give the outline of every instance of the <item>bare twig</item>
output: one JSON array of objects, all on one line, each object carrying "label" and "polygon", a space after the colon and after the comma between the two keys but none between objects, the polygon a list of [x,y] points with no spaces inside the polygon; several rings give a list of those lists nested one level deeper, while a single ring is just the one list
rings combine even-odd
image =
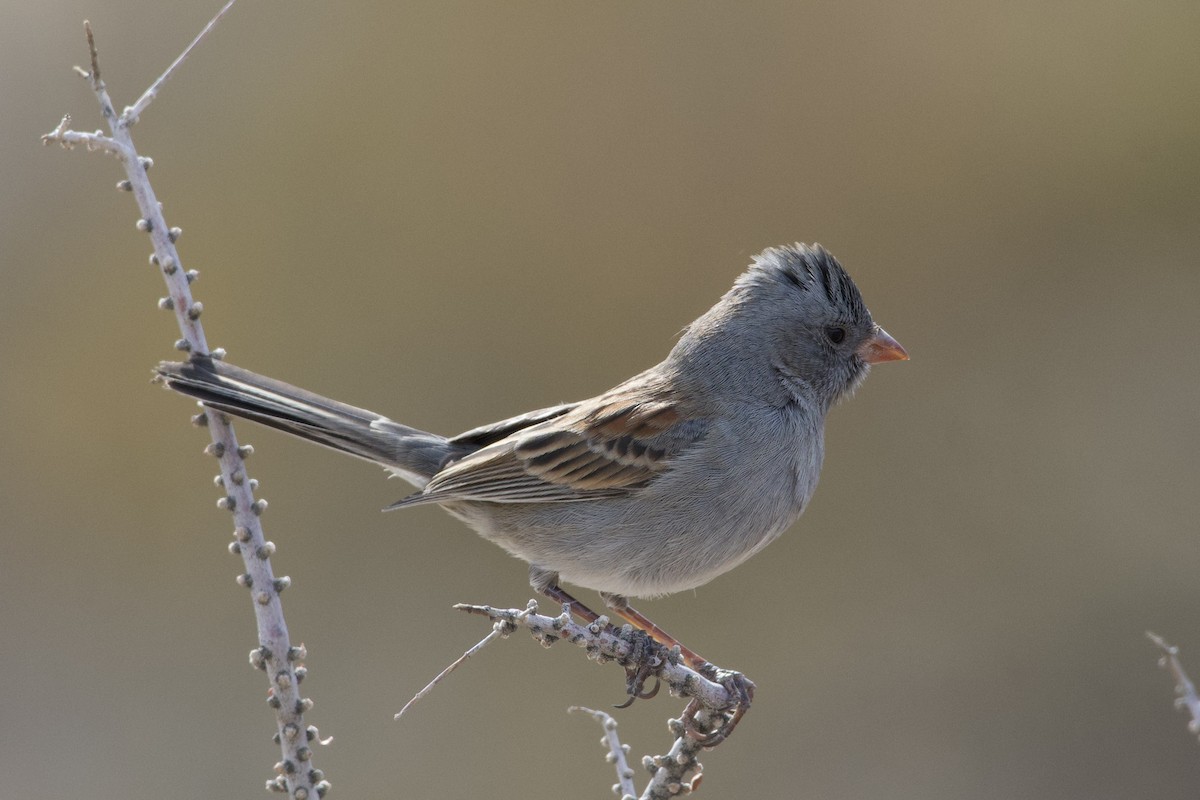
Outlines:
[{"label": "bare twig", "polygon": [[157,96],[161,87],[173,74],[178,67],[183,63],[193,50],[209,33],[231,8],[237,0],[230,0],[225,4],[159,78],[154,81],[151,85],[133,105],[125,108],[121,116],[122,123],[126,125],[134,125],[142,113]]},{"label": "bare twig", "polygon": [[1188,727],[1189,731],[1194,734],[1200,734],[1200,696],[1198,696],[1194,685],[1185,672],[1178,658],[1178,648],[1169,644],[1161,637],[1151,632],[1146,632],[1147,637],[1160,649],[1162,655],[1158,664],[1170,672],[1175,681],[1176,703],[1177,708],[1186,708],[1191,717]]},{"label": "bare twig", "polygon": [[135,156],[117,140],[103,135],[102,131],[98,130],[92,133],[80,132],[69,129],[71,119],[70,115],[65,115],[56,128],[49,133],[42,136],[42,141],[47,144],[53,142],[58,143],[65,149],[71,149],[78,145],[83,145],[90,151],[99,151],[115,156],[119,159],[124,160]]},{"label": "bare twig", "polygon": [[609,748],[609,752],[606,760],[615,766],[619,782],[613,787],[614,794],[618,794],[621,800],[635,800],[636,788],[633,780],[634,774],[627,761],[628,745],[622,745],[617,734],[617,722],[609,713],[580,706],[570,706],[568,712],[586,712],[603,725],[604,733],[601,743]]},{"label": "bare twig", "polygon": [[[207,411],[192,418],[195,423],[207,427],[212,440],[205,452],[216,457],[221,467],[217,482],[225,494],[217,505],[232,512],[235,526],[230,551],[242,557],[244,569],[237,582],[250,590],[258,631],[258,645],[250,652],[250,663],[269,674],[269,703],[275,710],[282,759],[274,766],[278,775],[267,782],[268,788],[286,792],[298,800],[323,796],[330,786],[320,770],[313,768],[311,742],[320,740],[316,727],[305,726],[303,716],[313,703],[300,695],[298,685],[305,675],[305,647],[291,644],[279,596],[290,584],[290,578],[274,576],[269,559],[276,547],[266,540],[259,520],[267,501],[254,498],[255,481],[248,477],[244,462],[253,449],[239,445],[226,415]],[[130,111],[118,118],[102,78],[92,26],[85,22],[91,62],[91,71],[76,70],[89,79],[112,137],[69,131],[69,116],[43,138],[43,143],[57,142],[67,147],[80,144],[115,155],[124,167],[127,178],[117,184],[118,189],[132,192],[141,214],[136,227],[149,235],[154,249],[150,259],[167,284],[168,294],[159,301],[160,308],[174,311],[182,336],[174,345],[182,351],[222,358],[223,350],[210,351],[200,321],[203,305],[193,299],[189,286],[199,274],[185,269],[175,245],[183,230],[168,226],[147,174],[153,162],[137,153],[129,128],[169,75],[212,27],[212,22]],[[228,9],[228,5],[215,17],[214,22]]]},{"label": "bare twig", "polygon": [[[449,675],[469,659],[493,641],[508,635],[515,627],[513,622],[506,620],[501,620],[494,623],[492,631],[479,642],[466,651],[462,655],[443,670],[428,684],[414,695],[393,718],[398,720],[417,702],[428,694]],[[536,609],[536,603],[532,603],[525,611],[518,613],[517,618],[521,619]]]}]

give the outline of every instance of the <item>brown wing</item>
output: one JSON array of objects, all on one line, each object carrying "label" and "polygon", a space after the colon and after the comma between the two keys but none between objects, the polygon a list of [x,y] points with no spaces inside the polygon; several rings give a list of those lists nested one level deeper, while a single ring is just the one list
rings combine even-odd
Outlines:
[{"label": "brown wing", "polygon": [[452,500],[471,500],[493,502],[567,502],[621,495],[645,486],[670,467],[675,457],[704,436],[705,420],[685,419],[677,404],[668,400],[648,400],[642,392],[620,392],[580,404],[558,417],[516,432],[453,463],[434,476],[424,490],[391,507]]}]

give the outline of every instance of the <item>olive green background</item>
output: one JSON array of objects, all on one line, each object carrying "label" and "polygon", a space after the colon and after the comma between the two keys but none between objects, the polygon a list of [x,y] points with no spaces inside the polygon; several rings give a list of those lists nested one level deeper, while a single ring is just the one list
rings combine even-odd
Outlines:
[{"label": "olive green background", "polygon": [[[853,273],[877,319],[911,351],[912,362],[879,366],[856,398],[830,415],[824,480],[807,515],[766,553],[697,591],[638,605],[701,652],[756,679],[759,701],[734,738],[706,757],[702,798],[1194,798],[1200,783],[1200,751],[1143,631],[1166,634],[1200,678],[1200,543],[1197,536],[1200,279],[1200,5],[1186,2],[519,2],[325,3],[260,0],[239,5],[169,84],[134,132],[189,267],[198,269],[208,337],[237,363],[443,433],[596,392],[655,362],[762,247],[799,240],[825,243]],[[101,126],[93,96],[69,67],[87,60],[80,21],[94,21],[106,80],[119,106],[132,101],[200,29],[216,3],[7,1],[0,26],[0,520],[0,797],[260,797],[276,756],[264,677],[246,664],[256,634],[228,536],[191,404],[148,384],[152,364],[173,355],[174,319],[154,309],[162,288],[113,159],[37,144],[67,111],[84,130]],[[335,742],[315,755],[340,797],[607,798],[613,779],[592,720],[564,713],[570,703],[606,707],[622,699],[622,674],[518,635],[478,656],[398,723],[391,718],[415,690],[487,630],[449,609],[458,600],[522,605],[529,596],[524,567],[432,507],[380,515],[406,488],[370,466],[240,423],[268,509],[291,634],[309,647],[311,721]],[[664,696],[617,714],[633,753],[662,752],[678,701]]]}]

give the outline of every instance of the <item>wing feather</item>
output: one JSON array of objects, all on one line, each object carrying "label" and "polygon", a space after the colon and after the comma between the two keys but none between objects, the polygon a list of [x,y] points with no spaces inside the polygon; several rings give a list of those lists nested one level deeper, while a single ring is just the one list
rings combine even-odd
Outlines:
[{"label": "wing feather", "polygon": [[505,503],[566,502],[620,496],[644,487],[670,468],[675,459],[702,438],[707,426],[704,419],[687,413],[680,402],[666,397],[666,391],[649,398],[644,390],[628,384],[608,394],[580,404],[560,406],[468,432],[452,440],[483,442],[504,431],[507,435],[452,463],[432,478],[423,491],[402,500],[393,507],[425,503],[467,500]]}]

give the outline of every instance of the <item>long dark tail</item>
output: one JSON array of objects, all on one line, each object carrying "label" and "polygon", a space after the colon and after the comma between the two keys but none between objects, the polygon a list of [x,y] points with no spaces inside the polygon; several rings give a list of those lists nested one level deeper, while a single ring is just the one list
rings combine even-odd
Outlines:
[{"label": "long dark tail", "polygon": [[211,408],[251,420],[384,466],[418,486],[422,486],[449,461],[464,455],[476,447],[451,444],[447,438],[402,425],[376,413],[342,403],[220,361],[196,357],[188,362],[161,362],[155,370],[167,387],[196,398]]}]

